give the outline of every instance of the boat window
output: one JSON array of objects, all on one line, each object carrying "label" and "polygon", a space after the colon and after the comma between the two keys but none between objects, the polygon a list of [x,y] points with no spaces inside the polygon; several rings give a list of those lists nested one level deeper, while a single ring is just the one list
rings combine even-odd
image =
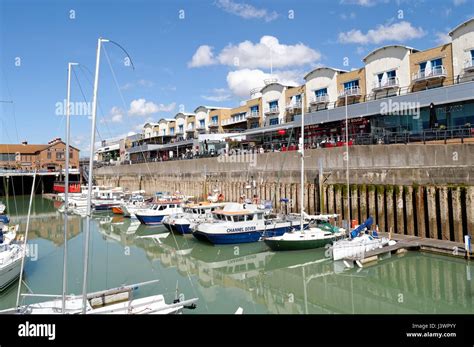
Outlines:
[{"label": "boat window", "polygon": [[262,214],[258,214],[257,217],[258,220],[262,220],[263,216]]},{"label": "boat window", "polygon": [[245,221],[245,215],[237,215],[235,216],[234,217],[234,221],[236,222],[240,222]]},{"label": "boat window", "polygon": [[171,204],[170,203],[169,208],[173,208],[176,206],[173,204]]}]

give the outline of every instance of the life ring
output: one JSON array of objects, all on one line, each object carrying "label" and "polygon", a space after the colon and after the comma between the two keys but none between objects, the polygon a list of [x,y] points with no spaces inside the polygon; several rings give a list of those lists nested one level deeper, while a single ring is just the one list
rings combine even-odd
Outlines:
[{"label": "life ring", "polygon": [[223,202],[224,200],[224,196],[221,192],[218,196],[218,200],[219,202]]}]

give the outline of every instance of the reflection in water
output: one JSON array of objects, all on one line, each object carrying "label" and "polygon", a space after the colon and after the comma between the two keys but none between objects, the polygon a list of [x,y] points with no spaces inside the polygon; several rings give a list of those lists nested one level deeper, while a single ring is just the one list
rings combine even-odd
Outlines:
[{"label": "reflection in water", "polygon": [[[94,217],[93,230],[90,288],[98,290],[126,283],[138,282],[159,278],[160,286],[142,291],[141,295],[162,292],[172,297],[178,281],[180,291],[189,296],[199,296],[198,309],[192,313],[231,313],[240,306],[248,313],[473,313],[471,269],[465,261],[452,258],[420,253],[409,253],[389,258],[362,269],[346,269],[326,258],[323,249],[305,251],[273,253],[262,243],[214,246],[196,241],[191,235],[176,235],[161,227],[145,227],[129,219],[105,214]],[[40,249],[38,262],[28,261],[25,274],[27,283],[35,292],[50,293],[60,293],[62,257],[62,216],[56,213],[51,202],[38,198],[34,201],[35,212],[32,218],[32,242],[37,243]],[[72,215],[69,219],[70,227],[70,277],[71,291],[80,290],[82,257],[82,235],[83,219]],[[0,296],[0,306],[7,307],[14,303],[14,285]],[[19,207],[19,214],[10,213],[14,221],[26,221],[26,212]],[[17,206],[24,206],[23,198],[17,198]]]}]

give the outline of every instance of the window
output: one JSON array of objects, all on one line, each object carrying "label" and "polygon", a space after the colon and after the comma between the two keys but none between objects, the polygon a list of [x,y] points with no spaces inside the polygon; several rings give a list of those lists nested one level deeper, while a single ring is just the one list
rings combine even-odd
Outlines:
[{"label": "window", "polygon": [[216,124],[218,124],[218,116],[216,115],[217,116],[212,116],[211,121],[211,123]]},{"label": "window", "polygon": [[318,97],[327,96],[328,94],[327,88],[323,88],[321,89],[315,90],[314,93],[315,91],[315,96]]},{"label": "window", "polygon": [[205,120],[203,119],[199,121],[200,128],[204,128],[205,126]]},{"label": "window", "polygon": [[56,159],[59,160],[65,159],[64,158],[64,152],[56,152]]},{"label": "window", "polygon": [[182,133],[184,129],[184,126],[183,125],[179,125],[179,132]]},{"label": "window", "polygon": [[344,84],[344,88],[345,90],[352,89],[358,87],[359,87],[359,80],[352,80],[354,81],[345,82]]},{"label": "window", "polygon": [[295,95],[294,98],[295,103],[300,103],[301,101],[301,94],[297,95]]},{"label": "window", "polygon": [[47,159],[51,159],[51,153],[48,149],[47,155]]},{"label": "window", "polygon": [[390,80],[395,78],[396,76],[396,70],[391,70],[391,71],[384,72],[386,73],[381,73],[377,75],[378,81],[380,83],[382,82],[383,76],[385,74],[387,75],[387,79]]},{"label": "window", "polygon": [[70,151],[69,154],[69,156],[72,160],[73,156],[73,151]]},{"label": "window", "polygon": [[274,100],[274,101],[269,102],[269,107],[270,109],[274,109],[278,107],[278,100]]},{"label": "window", "polygon": [[15,154],[0,154],[0,161],[15,161]]},{"label": "window", "polygon": [[166,129],[162,129],[162,135],[166,135]]},{"label": "window", "polygon": [[170,135],[174,135],[174,128],[170,128]]},{"label": "window", "polygon": [[269,125],[275,125],[279,124],[279,119],[277,118],[273,118],[269,120]]},{"label": "window", "polygon": [[250,109],[251,113],[258,113],[259,109],[259,106],[257,105],[253,106],[252,105]]}]

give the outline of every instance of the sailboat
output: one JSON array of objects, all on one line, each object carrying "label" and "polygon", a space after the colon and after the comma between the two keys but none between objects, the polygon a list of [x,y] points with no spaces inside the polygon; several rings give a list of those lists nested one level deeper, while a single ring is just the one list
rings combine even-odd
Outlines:
[{"label": "sailboat", "polygon": [[[293,229],[284,233],[283,235],[264,238],[265,244],[273,250],[278,251],[303,250],[319,248],[331,243],[336,240],[345,237],[345,231],[346,230],[326,225],[322,228],[314,225],[304,229],[305,216],[307,216],[304,210],[304,108],[303,106],[301,117],[301,126],[300,149],[299,151],[301,155],[301,178],[300,187],[301,191],[300,195],[301,199],[300,207],[300,225],[299,230]],[[302,99],[304,98],[304,94],[302,94]]]},{"label": "sailboat", "polygon": [[[68,83],[66,117],[67,115],[66,158],[65,203],[66,211],[64,221],[63,291],[61,295],[35,294],[22,294],[23,298],[31,297],[54,298],[45,302],[19,306],[19,300],[22,281],[21,273],[16,308],[5,310],[0,313],[37,314],[73,314],[77,313],[88,314],[158,314],[181,313],[184,308],[195,309],[195,303],[198,299],[181,300],[178,295],[172,304],[166,304],[163,295],[156,295],[135,299],[131,297],[133,290],[150,283],[156,283],[157,280],[110,289],[94,293],[87,293],[87,279],[89,251],[90,223],[92,208],[91,200],[92,194],[93,158],[95,143],[98,81],[99,73],[101,44],[107,42],[113,42],[99,37],[97,48],[96,64],[92,108],[92,120],[90,149],[91,153],[89,164],[88,181],[87,210],[86,214],[87,220],[84,236],[84,260],[83,293],[79,296],[66,296],[67,287],[66,283],[67,263],[67,235],[68,225],[67,221],[69,161],[69,127],[70,83],[72,66],[76,63],[68,63]],[[22,269],[25,254],[23,251]],[[25,244],[28,237],[25,236]]]}]

